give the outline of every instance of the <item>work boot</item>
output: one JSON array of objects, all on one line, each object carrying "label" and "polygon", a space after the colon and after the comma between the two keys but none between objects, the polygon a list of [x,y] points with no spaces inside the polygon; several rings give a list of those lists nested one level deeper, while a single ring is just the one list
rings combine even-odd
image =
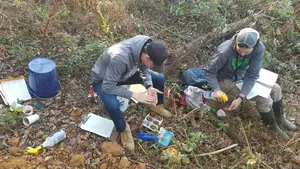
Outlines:
[{"label": "work boot", "polygon": [[164,109],[162,105],[157,105],[155,106],[151,105],[150,108],[150,110],[162,116],[163,117],[167,118],[171,118],[172,117],[172,113],[165,109]]},{"label": "work boot", "polygon": [[273,108],[276,119],[278,126],[282,129],[293,130],[293,131],[297,130],[297,129],[296,125],[289,121],[284,117],[283,107],[283,103],[282,99],[278,101],[273,103]]},{"label": "work boot", "polygon": [[279,138],[284,139],[282,140],[287,140],[289,139],[288,135],[279,128],[277,124],[275,116],[273,110],[268,111],[270,112],[264,113],[260,112],[260,114],[264,122],[268,127],[269,129],[277,134],[278,134]]},{"label": "work boot", "polygon": [[126,127],[125,131],[120,133],[122,146],[126,149],[130,151],[133,151],[134,149],[134,142],[130,128],[129,124],[127,123],[126,122]]}]

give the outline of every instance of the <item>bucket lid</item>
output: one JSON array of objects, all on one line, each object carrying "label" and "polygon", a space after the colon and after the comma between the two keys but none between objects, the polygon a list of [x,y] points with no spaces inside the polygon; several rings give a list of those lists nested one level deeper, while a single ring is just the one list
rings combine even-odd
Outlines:
[{"label": "bucket lid", "polygon": [[56,66],[55,62],[48,58],[37,58],[33,60],[28,64],[29,71],[30,70],[37,73],[46,73],[50,72],[54,70]]}]

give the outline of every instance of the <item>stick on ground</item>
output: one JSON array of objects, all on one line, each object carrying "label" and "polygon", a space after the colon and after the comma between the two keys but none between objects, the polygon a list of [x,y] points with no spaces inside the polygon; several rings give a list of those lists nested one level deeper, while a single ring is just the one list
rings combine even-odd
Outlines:
[{"label": "stick on ground", "polygon": [[194,109],[183,117],[178,119],[178,121],[180,121],[186,118],[192,114],[198,111],[199,109],[200,111],[200,108],[196,108]]},{"label": "stick on ground", "polygon": [[227,147],[213,152],[206,153],[200,154],[196,154],[195,157],[205,156],[210,155],[217,154],[230,149],[238,146],[238,144],[234,144],[232,145]]}]

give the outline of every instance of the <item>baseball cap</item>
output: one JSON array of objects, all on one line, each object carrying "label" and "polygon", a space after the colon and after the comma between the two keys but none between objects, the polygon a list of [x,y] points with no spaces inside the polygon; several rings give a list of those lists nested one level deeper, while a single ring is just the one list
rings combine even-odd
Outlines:
[{"label": "baseball cap", "polygon": [[168,57],[167,49],[166,49],[165,45],[161,42],[157,40],[153,40],[153,41],[148,44],[147,43],[146,49],[147,53],[152,61],[153,61],[153,63],[155,70],[159,72],[163,72],[164,68],[164,64]]},{"label": "baseball cap", "polygon": [[260,35],[259,34],[257,31],[251,28],[246,28],[242,29],[237,35],[236,40],[237,45],[242,48],[253,48],[256,44],[258,40]]}]

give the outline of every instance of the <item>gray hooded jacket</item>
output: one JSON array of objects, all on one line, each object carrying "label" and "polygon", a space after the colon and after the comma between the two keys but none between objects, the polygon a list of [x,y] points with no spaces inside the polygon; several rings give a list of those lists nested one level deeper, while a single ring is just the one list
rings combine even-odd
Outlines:
[{"label": "gray hooded jacket", "polygon": [[117,83],[125,81],[138,71],[141,71],[145,78],[143,78],[144,85],[146,86],[150,85],[153,86],[152,81],[150,74],[150,68],[142,64],[140,58],[142,49],[144,45],[147,41],[152,39],[150,37],[142,35],[138,35],[134,37],[120,42],[110,47],[101,54],[97,60],[92,70],[92,83],[96,83],[102,81],[104,82],[102,86],[104,93],[111,94],[130,99],[132,96],[132,92],[125,88],[118,86]]},{"label": "gray hooded jacket", "polygon": [[[233,37],[232,39],[226,41],[219,45],[217,51],[213,56],[210,62],[206,66],[205,78],[214,90],[220,89],[218,82],[226,79],[234,80],[238,81],[239,80],[243,80],[243,85],[241,91],[241,93],[247,96],[249,92],[250,92],[259,76],[259,72],[262,66],[262,60],[264,53],[264,45],[260,42],[258,44],[250,55],[244,57],[239,55],[234,48],[235,41]],[[237,62],[238,59],[238,64]]]}]

